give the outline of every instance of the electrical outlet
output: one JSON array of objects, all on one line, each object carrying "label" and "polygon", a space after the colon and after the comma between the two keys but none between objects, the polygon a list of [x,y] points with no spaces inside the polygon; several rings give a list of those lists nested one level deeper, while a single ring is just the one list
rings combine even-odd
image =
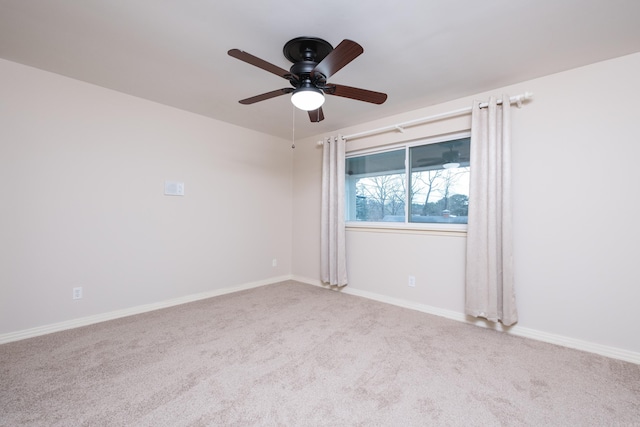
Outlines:
[{"label": "electrical outlet", "polygon": [[411,287],[415,287],[416,285],[415,276],[411,276],[411,274],[408,279],[408,286]]},{"label": "electrical outlet", "polygon": [[272,267],[277,267],[277,259],[274,258],[272,261]]},{"label": "electrical outlet", "polygon": [[72,297],[75,301],[75,299],[81,299],[83,295],[83,291],[82,287],[76,287],[74,288],[73,289]]}]

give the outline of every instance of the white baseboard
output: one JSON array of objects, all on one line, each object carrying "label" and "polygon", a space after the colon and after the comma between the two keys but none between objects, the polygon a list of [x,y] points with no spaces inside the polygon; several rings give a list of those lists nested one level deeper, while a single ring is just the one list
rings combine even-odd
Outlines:
[{"label": "white baseboard", "polygon": [[0,344],[11,342],[34,337],[102,322],[174,306],[222,295],[276,283],[283,281],[290,280],[291,276],[287,275],[273,278],[261,281],[253,282],[196,294],[189,295],[173,299],[114,311],[36,327],[24,330],[2,334],[0,336]]},{"label": "white baseboard", "polygon": [[[345,293],[426,313],[486,328],[494,329],[510,334],[579,350],[633,363],[640,364],[640,353],[595,343],[585,341],[515,325],[510,327],[505,327],[501,325],[467,316],[463,313],[443,309],[383,295],[351,288],[345,286],[339,290]],[[293,276],[292,280],[320,287],[329,288],[320,281],[303,277]]]},{"label": "white baseboard", "polygon": [[[341,292],[446,318],[483,327],[502,331],[510,334],[579,350],[633,363],[640,364],[640,353],[545,332],[519,326],[506,327],[467,316],[465,314],[374,293],[346,287],[340,288]],[[327,288],[321,281],[303,277],[287,275],[264,280],[177,298],[173,299],[95,315],[32,328],[0,335],[0,344],[11,342],[115,319],[143,313],[231,293],[276,283],[288,280],[293,280],[315,286]]]}]

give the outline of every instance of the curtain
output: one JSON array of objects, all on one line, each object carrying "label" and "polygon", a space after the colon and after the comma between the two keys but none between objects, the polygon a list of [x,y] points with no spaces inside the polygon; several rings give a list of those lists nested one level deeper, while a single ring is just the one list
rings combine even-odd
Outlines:
[{"label": "curtain", "polygon": [[472,107],[472,115],[470,169],[470,187],[467,240],[465,314],[476,317],[482,317],[508,326],[517,322],[517,313],[515,300],[512,254],[511,183],[511,170],[510,101],[508,96],[503,95],[501,107],[492,96],[486,108],[480,108],[480,104],[477,100]]},{"label": "curtain", "polygon": [[337,286],[343,286],[347,284],[344,207],[345,199],[345,141],[342,137],[326,138],[323,145],[322,192],[321,233],[321,279],[324,283]]}]

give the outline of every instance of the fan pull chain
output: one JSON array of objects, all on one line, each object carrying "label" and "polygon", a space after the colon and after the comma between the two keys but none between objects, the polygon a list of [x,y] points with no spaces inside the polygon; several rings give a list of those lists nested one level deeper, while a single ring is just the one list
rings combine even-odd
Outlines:
[{"label": "fan pull chain", "polygon": [[295,106],[292,105],[292,144],[291,148],[294,149],[295,149]]}]

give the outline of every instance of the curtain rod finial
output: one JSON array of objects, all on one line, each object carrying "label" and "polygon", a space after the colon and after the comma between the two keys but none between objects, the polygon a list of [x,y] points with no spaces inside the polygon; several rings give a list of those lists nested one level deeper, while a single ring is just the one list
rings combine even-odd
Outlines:
[{"label": "curtain rod finial", "polygon": [[523,94],[517,97],[516,102],[517,107],[520,108],[522,107],[522,103],[527,100],[531,99],[533,97],[533,93],[528,91]]}]

